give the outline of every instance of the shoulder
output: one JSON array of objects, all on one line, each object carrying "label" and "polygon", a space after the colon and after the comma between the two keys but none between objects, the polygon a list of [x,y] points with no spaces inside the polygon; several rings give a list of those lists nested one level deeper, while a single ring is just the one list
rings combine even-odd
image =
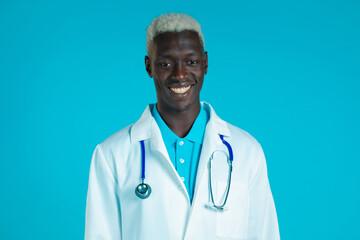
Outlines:
[{"label": "shoulder", "polygon": [[[96,155],[94,156],[98,156],[97,153],[101,153],[102,158],[110,168],[114,168],[115,164],[115,159],[119,154],[123,155],[125,154],[126,156],[126,149],[129,149],[130,142],[130,138],[129,135],[131,130],[132,124],[116,132],[99,144],[97,146],[95,150]],[[96,160],[98,158],[97,157],[94,159]]]},{"label": "shoulder", "polygon": [[132,124],[118,131],[103,141],[100,146],[104,152],[124,152],[129,151],[132,145],[136,144],[140,139],[146,139],[150,128],[151,128],[152,118],[150,110],[152,106],[150,103],[146,108],[139,120]]},{"label": "shoulder", "polygon": [[251,135],[246,131],[239,128],[229,123],[226,123],[230,133],[230,136],[226,139],[232,147],[234,155],[234,160],[236,157],[237,161],[234,161],[233,167],[238,170],[237,172],[242,174],[248,176],[248,182],[251,183],[257,174],[262,169],[266,169],[266,163],[264,153],[262,148],[259,142]]},{"label": "shoulder", "polygon": [[229,130],[231,138],[235,140],[234,141],[238,142],[242,144],[247,144],[245,145],[251,146],[256,148],[260,148],[261,147],[259,142],[250,134],[246,131],[229,123],[226,122],[226,124]]},{"label": "shoulder", "polygon": [[131,129],[134,124],[132,124],[118,131],[107,138],[101,143],[100,144],[100,145],[104,152],[105,151],[116,149],[129,143],[130,143],[130,133]]},{"label": "shoulder", "polygon": [[251,135],[246,131],[227,122],[222,119],[216,114],[214,109],[211,106],[211,105],[205,102],[202,102],[204,108],[210,115],[210,121],[215,130],[220,134],[224,135],[227,140],[231,142],[236,146],[256,148],[260,148],[260,145],[258,141]]}]

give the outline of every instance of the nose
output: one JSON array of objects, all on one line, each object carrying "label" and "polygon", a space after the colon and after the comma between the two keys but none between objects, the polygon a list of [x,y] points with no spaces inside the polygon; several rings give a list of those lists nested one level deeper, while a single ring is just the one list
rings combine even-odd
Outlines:
[{"label": "nose", "polygon": [[188,78],[188,73],[186,67],[183,62],[179,62],[174,66],[172,75],[173,79],[175,79],[179,81],[181,81]]}]

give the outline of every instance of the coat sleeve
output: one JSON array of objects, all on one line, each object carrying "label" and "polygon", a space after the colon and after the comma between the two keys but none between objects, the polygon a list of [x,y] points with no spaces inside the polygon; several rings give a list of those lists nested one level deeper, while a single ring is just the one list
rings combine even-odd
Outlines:
[{"label": "coat sleeve", "polygon": [[275,206],[268,179],[266,163],[263,151],[259,144],[257,163],[253,177],[250,183],[249,216],[249,224],[248,235],[249,239],[266,240],[279,240],[280,238],[277,216]]},{"label": "coat sleeve", "polygon": [[109,163],[105,158],[100,145],[98,145],[93,154],[90,169],[88,191],[87,195],[85,227],[85,240],[101,240],[99,239],[115,240],[122,239],[121,234],[121,220],[120,205],[116,190],[117,188],[117,182]]}]

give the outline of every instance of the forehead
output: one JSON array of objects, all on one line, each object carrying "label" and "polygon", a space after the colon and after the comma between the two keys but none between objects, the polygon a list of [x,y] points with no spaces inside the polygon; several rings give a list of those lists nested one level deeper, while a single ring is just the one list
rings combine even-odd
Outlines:
[{"label": "forehead", "polygon": [[202,53],[203,50],[200,39],[197,33],[193,31],[184,31],[180,32],[166,32],[160,34],[154,38],[154,48],[156,55],[160,55],[174,53],[192,53],[190,52],[198,53]]}]

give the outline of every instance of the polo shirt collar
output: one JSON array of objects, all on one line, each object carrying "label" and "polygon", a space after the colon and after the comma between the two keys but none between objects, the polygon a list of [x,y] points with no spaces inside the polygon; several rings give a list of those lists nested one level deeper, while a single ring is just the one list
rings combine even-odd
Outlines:
[{"label": "polo shirt collar", "polygon": [[155,104],[152,110],[152,114],[159,128],[163,138],[165,140],[172,143],[176,142],[179,137],[169,128],[160,115]]},{"label": "polo shirt collar", "polygon": [[[209,118],[207,113],[203,108],[201,105],[200,111],[191,128],[189,132],[184,138],[186,140],[200,144],[202,144],[204,136],[206,125],[208,121]],[[175,134],[167,125],[163,120],[160,115],[157,109],[156,105],[155,105],[152,112],[154,118],[159,127],[164,139],[172,143],[176,142],[180,137]]]},{"label": "polo shirt collar", "polygon": [[[153,131],[161,133],[159,130],[155,131],[154,129],[158,128],[154,118],[151,113],[152,110],[155,104],[149,104],[143,113],[140,119],[131,126],[130,135],[130,142],[136,142],[148,139],[152,137]],[[227,123],[218,117],[213,109],[210,104],[205,102],[201,102],[202,108],[204,110],[209,114],[208,126],[210,122],[211,124],[207,128],[211,126],[212,129],[216,131],[216,133],[226,136],[230,136],[230,132],[228,128]]]}]

